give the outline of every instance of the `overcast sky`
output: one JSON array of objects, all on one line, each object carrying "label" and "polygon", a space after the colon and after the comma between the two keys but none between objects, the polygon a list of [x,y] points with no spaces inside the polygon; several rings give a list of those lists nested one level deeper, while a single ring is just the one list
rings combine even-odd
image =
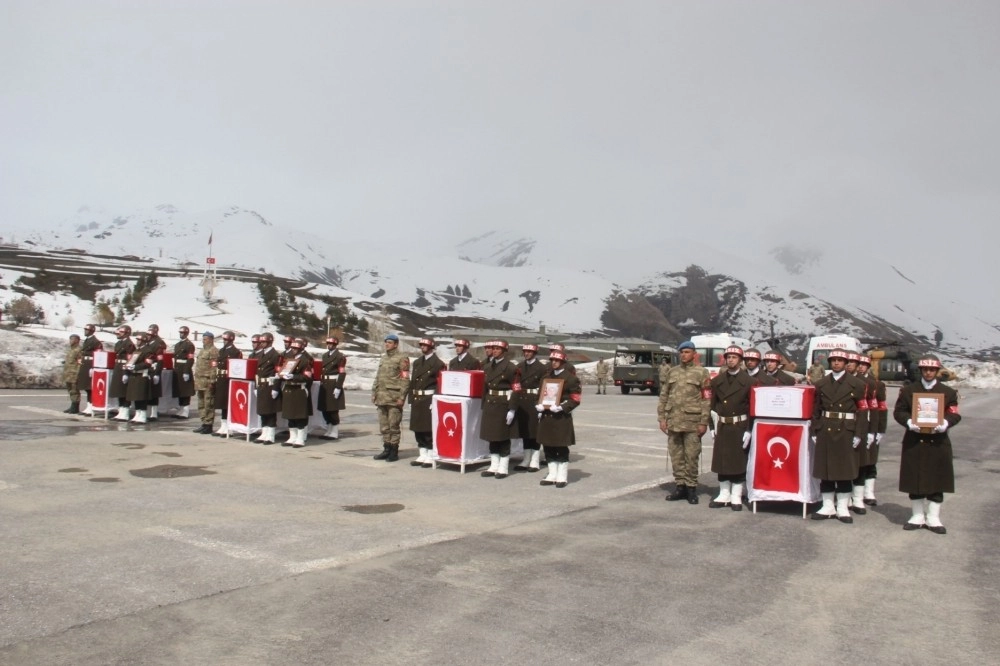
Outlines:
[{"label": "overcast sky", "polygon": [[752,1],[439,1],[4,0],[0,34],[0,230],[42,226],[70,216],[83,204],[125,213],[167,202],[190,212],[235,205],[258,211],[277,225],[306,225],[351,237],[384,233],[470,236],[481,230],[538,227],[569,234],[573,227],[642,232],[646,242],[665,242],[679,232],[751,251],[779,241],[807,244],[844,237],[852,254],[868,239],[901,238],[898,252],[922,246],[946,255],[957,272],[978,261],[996,276],[998,262],[991,261],[1000,209],[1000,1]]}]

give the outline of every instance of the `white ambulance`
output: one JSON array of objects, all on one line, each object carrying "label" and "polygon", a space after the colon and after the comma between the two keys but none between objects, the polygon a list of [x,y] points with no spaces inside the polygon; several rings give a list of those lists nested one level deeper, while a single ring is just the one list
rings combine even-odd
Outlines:
[{"label": "white ambulance", "polygon": [[713,378],[719,373],[721,367],[726,365],[723,357],[725,350],[728,346],[735,345],[741,347],[744,351],[754,346],[748,339],[735,337],[728,333],[714,333],[716,334],[694,335],[690,340],[695,346],[699,361],[710,373]]},{"label": "white ambulance", "polygon": [[827,359],[829,352],[836,349],[842,349],[860,354],[862,350],[861,342],[857,338],[841,334],[830,334],[811,337],[807,350],[806,369],[816,362],[820,363],[825,369],[829,370]]}]

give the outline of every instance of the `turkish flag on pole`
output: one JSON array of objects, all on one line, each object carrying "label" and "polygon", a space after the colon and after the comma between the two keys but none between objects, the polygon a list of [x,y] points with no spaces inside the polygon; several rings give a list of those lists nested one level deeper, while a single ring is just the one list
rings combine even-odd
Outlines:
[{"label": "turkish flag on pole", "polygon": [[248,381],[231,379],[229,385],[229,398],[228,402],[229,414],[229,420],[231,424],[247,427],[249,423],[250,414],[249,409],[250,402],[249,395],[253,388],[252,382]]},{"label": "turkish flag on pole", "polygon": [[792,493],[800,493],[799,465],[799,457],[804,438],[805,426],[801,424],[778,424],[771,422],[756,423],[756,453],[754,463],[754,487],[759,490]]},{"label": "turkish flag on pole", "polygon": [[462,402],[437,401],[435,410],[437,418],[435,437],[437,452],[440,457],[458,459],[462,457],[462,450],[463,436],[462,425],[464,421],[462,411]]},{"label": "turkish flag on pole", "polygon": [[108,369],[93,369],[91,392],[91,405],[93,409],[107,410]]}]

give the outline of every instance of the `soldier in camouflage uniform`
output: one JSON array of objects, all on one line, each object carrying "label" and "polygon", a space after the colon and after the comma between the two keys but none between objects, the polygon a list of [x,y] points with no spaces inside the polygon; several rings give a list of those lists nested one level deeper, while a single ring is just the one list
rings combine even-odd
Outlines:
[{"label": "soldier in camouflage uniform", "polygon": [[409,428],[414,434],[420,455],[410,465],[428,468],[433,466],[432,450],[433,446],[432,403],[437,387],[438,378],[441,371],[446,369],[444,362],[434,353],[435,341],[430,337],[419,340],[419,345],[422,355],[413,362],[409,389],[410,419]]},{"label": "soldier in camouflage uniform", "polygon": [[661,387],[658,414],[659,427],[668,437],[668,450],[676,485],[674,492],[666,497],[669,502],[685,499],[691,504],[698,504],[697,489],[699,460],[701,452],[701,438],[707,432],[711,400],[710,375],[705,368],[695,364],[695,345],[690,341],[685,341],[678,346],[680,364],[670,368]]},{"label": "soldier in camouflage uniform", "polygon": [[216,368],[219,352],[214,343],[214,335],[207,331],[201,336],[203,345],[196,355],[194,371],[195,385],[201,426],[193,431],[200,434],[212,434],[215,411],[215,396]]},{"label": "soldier in camouflage uniform", "polygon": [[825,376],[826,372],[824,366],[817,361],[812,364],[807,371],[806,378],[807,384],[814,385]]},{"label": "soldier in camouflage uniform", "polygon": [[597,391],[598,394],[606,394],[606,389],[609,372],[609,368],[608,364],[604,359],[600,359],[596,365]]},{"label": "soldier in camouflage uniform", "polygon": [[77,378],[82,356],[82,351],[80,345],[80,335],[72,334],[69,339],[69,346],[66,352],[64,361],[63,378],[64,386],[67,388],[71,401],[70,407],[63,412],[69,414],[79,414],[80,393],[77,383]]},{"label": "soldier in camouflage uniform", "polygon": [[395,334],[389,334],[384,341],[386,352],[381,356],[375,380],[372,387],[372,403],[377,406],[380,430],[383,441],[383,450],[373,459],[393,462],[398,460],[398,452],[401,434],[400,428],[403,408],[410,384],[410,363],[408,358],[398,351],[399,339]]}]

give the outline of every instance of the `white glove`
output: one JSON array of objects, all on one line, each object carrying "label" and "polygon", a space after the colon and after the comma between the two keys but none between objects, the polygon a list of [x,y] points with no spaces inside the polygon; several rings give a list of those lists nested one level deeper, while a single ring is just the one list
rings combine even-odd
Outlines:
[{"label": "white glove", "polygon": [[875,436],[875,444],[878,445],[880,444],[884,436],[884,433],[877,433]]},{"label": "white glove", "polygon": [[191,375],[187,373],[185,373],[182,375],[183,381],[187,382],[191,380]]},{"label": "white glove", "polygon": [[906,423],[908,429],[914,432],[920,432],[920,430],[919,426],[915,425],[912,421],[911,419],[908,419]]},{"label": "white glove", "polygon": [[558,404],[549,408],[549,411],[553,413],[558,413],[563,411],[563,408]]},{"label": "white glove", "polygon": [[545,408],[542,404],[536,404],[535,407],[536,411],[540,413],[539,414],[540,416],[543,411],[544,413]]},{"label": "white glove", "polygon": [[875,434],[873,433],[868,433],[866,439],[867,444],[867,448],[870,448],[871,446],[875,441]]},{"label": "white glove", "polygon": [[855,436],[852,441],[852,447],[856,449],[859,447],[861,441],[861,437]]},{"label": "white glove", "polygon": [[285,373],[280,376],[285,380],[289,380],[293,379],[294,374],[290,373]]},{"label": "white glove", "polygon": [[125,366],[125,369],[129,371],[133,371],[134,369],[134,365],[132,364],[130,364]]},{"label": "white glove", "polygon": [[505,420],[507,425],[509,425],[513,422],[515,415],[515,410],[509,410],[506,415],[506,419]]},{"label": "white glove", "polygon": [[943,433],[949,428],[949,423],[946,421],[941,424],[933,428],[933,432],[938,433]]},{"label": "white glove", "polygon": [[271,398],[273,399],[277,399],[279,395],[279,391],[275,389],[271,389]]},{"label": "white glove", "polygon": [[93,369],[90,369],[88,375],[88,376],[92,378],[93,376]]},{"label": "white glove", "polygon": [[751,439],[751,432],[747,431],[743,434],[742,443],[742,448],[746,450],[749,446]]},{"label": "white glove", "polygon": [[815,445],[817,442],[817,437],[816,435],[812,435],[811,438],[812,443]]},{"label": "white glove", "polygon": [[152,379],[152,381],[154,385],[158,385],[160,381],[160,377],[158,375],[154,375]]},{"label": "white glove", "polygon": [[336,387],[333,391],[333,397],[336,399],[340,397],[341,393],[341,389]]},{"label": "white glove", "polygon": [[123,375],[122,378],[122,382],[123,384],[127,384],[129,377],[129,375]]}]

